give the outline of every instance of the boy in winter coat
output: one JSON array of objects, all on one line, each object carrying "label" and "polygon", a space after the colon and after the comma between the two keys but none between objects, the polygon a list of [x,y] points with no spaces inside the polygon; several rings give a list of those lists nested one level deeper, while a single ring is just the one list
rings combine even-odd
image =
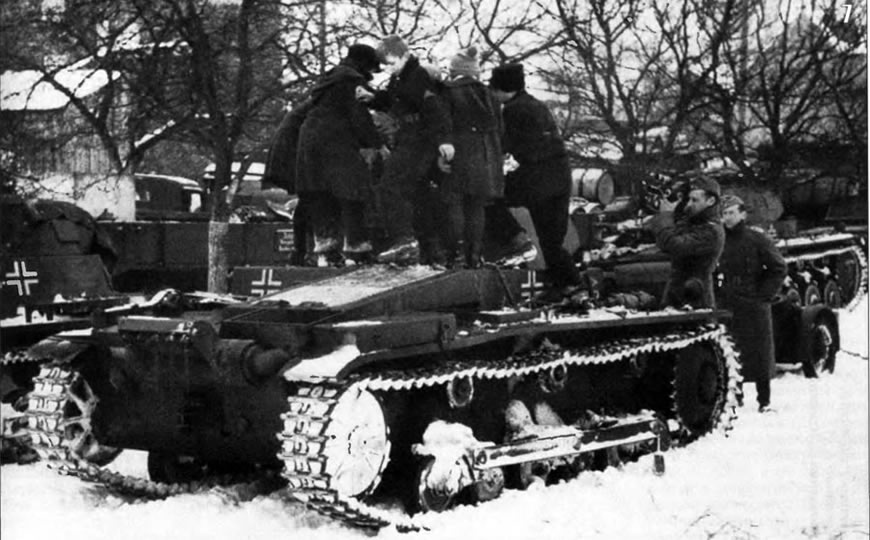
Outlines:
[{"label": "boy in winter coat", "polygon": [[500,114],[498,104],[488,88],[479,81],[480,68],[477,59],[477,51],[474,47],[461,51],[450,59],[449,78],[442,93],[452,121],[452,138],[456,153],[452,162],[444,167],[448,173],[442,177],[440,187],[447,205],[449,237],[449,261],[456,267],[480,267],[485,220],[485,208],[492,200],[503,196],[504,187],[500,138]]},{"label": "boy in winter coat", "polygon": [[723,252],[719,260],[719,267],[723,280],[717,299],[719,306],[734,313],[729,325],[740,352],[744,380],[756,382],[759,412],[767,412],[770,404],[770,380],[775,371],[775,363],[771,303],[781,287],[787,272],[787,265],[771,239],[764,233],[747,226],[745,222],[747,214],[744,202],[737,196],[725,196],[722,201],[723,221],[725,229],[725,240]]},{"label": "boy in winter coat", "polygon": [[[312,219],[315,239],[314,254],[334,253],[340,250],[351,256],[359,256],[371,251],[372,247],[366,236],[363,217],[365,188],[371,183],[370,169],[359,151],[364,148],[385,150],[382,139],[375,127],[371,115],[359,97],[365,91],[372,72],[380,71],[380,61],[375,49],[366,45],[357,44],[350,47],[347,56],[334,68],[326,73],[311,93],[312,105],[301,128],[297,162],[297,187],[299,192],[310,193],[311,203],[309,215]],[[340,224],[335,223],[335,216],[340,216]]]},{"label": "boy in winter coat", "polygon": [[383,39],[377,50],[391,74],[386,91],[376,97],[372,107],[386,109],[398,123],[398,130],[395,135],[395,146],[385,164],[382,180],[387,231],[392,244],[378,255],[378,262],[399,262],[416,263],[419,258],[419,246],[414,229],[414,194],[435,166],[437,157],[450,162],[454,156],[454,148],[450,140],[450,120],[441,100],[434,79],[411,52],[400,36],[391,35]]},{"label": "boy in winter coat", "polygon": [[[555,297],[568,292],[579,283],[579,276],[571,258],[562,245],[568,225],[571,179],[570,167],[564,143],[554,119],[546,105],[526,92],[522,63],[497,66],[493,71],[490,86],[497,99],[503,104],[502,115],[504,124],[503,151],[512,155],[520,165],[516,170],[508,174],[505,180],[505,198],[508,206],[526,206],[532,219],[548,270],[547,274]],[[515,238],[514,242],[522,250],[524,233],[503,204],[496,203],[487,212],[488,228],[508,232]],[[537,254],[531,251],[532,258]]]}]

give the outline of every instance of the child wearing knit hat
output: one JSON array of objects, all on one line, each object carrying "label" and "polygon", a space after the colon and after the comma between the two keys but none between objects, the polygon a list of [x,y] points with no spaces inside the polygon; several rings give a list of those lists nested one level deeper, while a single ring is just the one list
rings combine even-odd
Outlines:
[{"label": "child wearing knit hat", "polygon": [[504,181],[502,173],[502,153],[500,141],[501,121],[499,105],[488,88],[479,80],[480,70],[475,46],[460,51],[449,59],[449,79],[444,85],[442,95],[451,115],[452,137],[456,150],[455,158],[441,180],[439,186],[447,208],[449,263],[454,267],[478,267],[483,263],[481,258],[485,223],[485,208],[495,199],[502,197],[504,193]]},{"label": "child wearing knit hat", "polygon": [[449,70],[450,79],[454,79],[463,76],[472,77],[470,78],[478,79],[480,75],[480,66],[477,57],[478,52],[476,47],[472,46],[465,49],[461,50],[450,59]]}]

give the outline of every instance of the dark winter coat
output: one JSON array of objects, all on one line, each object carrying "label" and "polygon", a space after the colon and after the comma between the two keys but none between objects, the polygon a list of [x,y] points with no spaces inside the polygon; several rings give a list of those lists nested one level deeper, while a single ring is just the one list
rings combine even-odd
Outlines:
[{"label": "dark winter coat", "polygon": [[724,231],[719,218],[718,204],[692,217],[682,216],[675,222],[674,213],[668,212],[659,213],[646,226],[655,234],[657,246],[671,257],[671,274],[662,298],[662,305],[679,307],[688,304],[694,307],[716,307],[713,286],[713,273],[724,244]]},{"label": "dark winter coat", "polygon": [[787,265],[771,239],[765,234],[741,223],[731,229],[725,229],[725,244],[719,263],[719,271],[722,275],[723,281],[717,295],[718,306],[733,312],[730,328],[741,354],[744,378],[749,381],[770,379],[775,370],[775,359],[770,302],[779,291],[787,272]]},{"label": "dark winter coat", "polygon": [[382,145],[382,140],[366,107],[356,99],[356,88],[366,85],[366,78],[351,65],[341,64],[326,74],[312,92],[313,105],[301,128],[297,162],[298,192],[326,191],[341,199],[360,200],[370,180],[370,171],[359,152],[361,148],[376,148]]},{"label": "dark winter coat", "polygon": [[408,146],[417,146],[428,151],[450,141],[451,128],[449,114],[439,95],[440,87],[415,56],[411,56],[400,72],[391,76],[385,91],[378,93],[372,107],[388,112],[397,122],[399,127],[395,141],[397,147]]},{"label": "dark winter coat", "polygon": [[504,152],[512,154],[520,165],[518,169],[510,173],[506,181],[506,197],[509,203],[521,204],[525,201],[533,200],[538,201],[568,194],[571,188],[571,174],[564,143],[554,119],[546,105],[524,91],[520,92],[504,104],[502,114],[504,125],[504,135],[502,141],[502,148]]},{"label": "dark winter coat", "polygon": [[268,183],[292,193],[296,193],[297,176],[296,171],[297,151],[301,127],[313,104],[312,99],[307,99],[297,105],[290,111],[285,114],[271,141],[265,164],[263,183]]},{"label": "dark winter coat", "polygon": [[442,95],[445,104],[450,113],[452,128],[451,136],[455,150],[455,155],[451,167],[451,173],[443,176],[441,182],[441,187],[444,192],[475,196],[488,199],[503,197],[504,181],[502,169],[502,154],[500,142],[501,127],[499,106],[487,87],[475,79],[468,77],[463,77],[446,83]]}]

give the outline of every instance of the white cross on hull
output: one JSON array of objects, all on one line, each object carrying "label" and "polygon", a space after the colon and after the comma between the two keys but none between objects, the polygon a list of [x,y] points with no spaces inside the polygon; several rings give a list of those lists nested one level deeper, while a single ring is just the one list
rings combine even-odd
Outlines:
[{"label": "white cross on hull", "polygon": [[274,269],[268,268],[270,269],[263,269],[259,280],[253,280],[251,283],[251,294],[256,295],[263,296],[270,292],[274,292],[281,289],[283,283],[279,280],[275,280],[273,275]]},{"label": "white cross on hull", "polygon": [[18,296],[28,296],[32,295],[31,286],[39,283],[37,272],[27,270],[26,265],[26,261],[13,261],[13,271],[5,274],[4,286],[9,286],[16,287]]}]

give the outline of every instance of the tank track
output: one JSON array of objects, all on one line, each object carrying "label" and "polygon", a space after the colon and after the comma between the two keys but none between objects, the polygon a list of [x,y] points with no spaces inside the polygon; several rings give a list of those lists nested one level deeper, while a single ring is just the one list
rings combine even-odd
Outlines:
[{"label": "tank track", "polygon": [[860,270],[859,285],[855,295],[844,308],[847,311],[852,312],[867,293],[868,289],[868,262],[862,250],[856,245],[851,246],[835,248],[821,252],[804,254],[784,257],[787,264],[798,262],[807,262],[831,256],[842,255],[850,252],[854,254],[859,262]]},{"label": "tank track", "polygon": [[27,430],[30,434],[32,446],[46,465],[60,474],[74,476],[84,481],[101,485],[118,494],[153,500],[160,500],[174,495],[203,492],[214,488],[223,489],[225,495],[234,496],[227,489],[231,488],[239,493],[249,490],[259,491],[265,483],[274,483],[278,475],[263,473],[240,475],[224,475],[207,478],[201,481],[174,484],[155,482],[147,479],[130,476],[106,469],[79,457],[67,446],[64,431],[64,407],[71,398],[68,393],[77,373],[60,365],[45,366],[34,380],[35,387],[29,396],[29,408],[26,414],[28,422]]},{"label": "tank track", "polygon": [[[446,384],[461,378],[498,379],[541,373],[558,366],[583,366],[621,361],[642,353],[672,351],[705,341],[714,343],[725,360],[728,371],[727,389],[720,415],[715,421],[714,430],[728,432],[735,418],[741,382],[738,354],[724,327],[720,325],[710,324],[692,330],[659,336],[631,338],[576,350],[534,351],[521,357],[515,357],[496,362],[467,362],[412,371],[379,373],[369,376],[361,376],[342,381],[332,379],[300,384],[296,394],[288,398],[288,410],[282,416],[284,428],[278,438],[283,444],[278,456],[285,464],[283,474],[287,481],[290,496],[318,512],[356,527],[371,529],[394,526],[401,531],[416,531],[429,529],[418,516],[401,515],[372,506],[359,499],[344,496],[330,486],[330,476],[323,472],[327,457],[324,452],[325,434],[331,422],[337,420],[331,416],[340,395],[349,390],[405,391]],[[681,426],[680,433],[689,434],[688,430]],[[379,476],[371,485],[375,486],[381,481]]]}]

